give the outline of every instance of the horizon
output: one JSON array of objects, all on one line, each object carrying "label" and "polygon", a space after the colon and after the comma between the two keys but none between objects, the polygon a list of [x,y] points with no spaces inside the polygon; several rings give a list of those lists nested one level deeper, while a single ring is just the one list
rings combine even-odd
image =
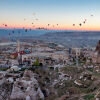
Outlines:
[{"label": "horizon", "polygon": [[[64,29],[66,30],[62,29],[37,29],[33,28],[33,29],[30,30],[32,31],[37,31],[35,30],[39,31],[37,30],[42,31],[51,31],[58,32],[56,31],[61,32],[100,32],[100,30],[68,30]],[[20,28],[0,28],[0,30],[25,30],[25,29],[29,30],[31,29],[29,28],[24,28],[26,29]]]},{"label": "horizon", "polygon": [[23,28],[25,29],[21,28],[6,28],[2,27],[4,28],[0,27],[0,30],[26,30],[24,29],[30,30],[28,29],[34,30],[38,30],[43,31],[41,30],[48,31],[70,31],[75,32],[73,31],[80,32],[100,32],[100,30],[76,30],[72,29],[74,30],[61,29],[42,29],[32,28],[34,29],[30,28]]}]

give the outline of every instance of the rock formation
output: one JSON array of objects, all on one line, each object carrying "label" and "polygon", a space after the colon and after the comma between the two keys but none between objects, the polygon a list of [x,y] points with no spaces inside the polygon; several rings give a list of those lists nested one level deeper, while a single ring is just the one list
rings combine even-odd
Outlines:
[{"label": "rock formation", "polygon": [[100,63],[100,39],[96,47],[97,57],[97,63]]},{"label": "rock formation", "polygon": [[27,70],[24,72],[24,74],[22,78],[18,78],[14,83],[11,95],[10,99],[13,100],[40,100],[38,99],[44,100],[44,96],[41,90],[37,81],[34,77],[34,75],[31,71]]},{"label": "rock formation", "polygon": [[4,72],[0,72],[0,100],[44,100],[44,95],[41,90],[37,80],[36,80],[33,72],[29,70],[25,70],[24,75],[23,73],[23,77],[20,76],[20,78],[16,73],[16,75],[13,73],[7,73],[5,74]]}]

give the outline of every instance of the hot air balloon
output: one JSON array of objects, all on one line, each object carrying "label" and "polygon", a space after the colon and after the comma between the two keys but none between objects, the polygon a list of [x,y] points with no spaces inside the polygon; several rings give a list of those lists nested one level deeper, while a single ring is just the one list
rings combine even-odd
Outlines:
[{"label": "hot air balloon", "polygon": [[35,14],[37,13],[33,13],[33,16],[37,15]]},{"label": "hot air balloon", "polygon": [[85,24],[87,22],[84,21],[83,23]]},{"label": "hot air balloon", "polygon": [[38,19],[35,20],[38,21]]},{"label": "hot air balloon", "polygon": [[25,32],[27,32],[27,29],[25,29]]},{"label": "hot air balloon", "polygon": [[75,26],[75,24],[72,25]]},{"label": "hot air balloon", "polygon": [[20,31],[17,32],[20,33]]},{"label": "hot air balloon", "polygon": [[93,17],[93,15],[90,16]]},{"label": "hot air balloon", "polygon": [[11,32],[14,33],[14,31]]},{"label": "hot air balloon", "polygon": [[82,26],[81,22],[79,25],[80,26]]},{"label": "hot air balloon", "polygon": [[26,18],[24,18],[24,21],[26,21]]},{"label": "hot air balloon", "polygon": [[7,27],[7,24],[5,24],[5,27]]}]

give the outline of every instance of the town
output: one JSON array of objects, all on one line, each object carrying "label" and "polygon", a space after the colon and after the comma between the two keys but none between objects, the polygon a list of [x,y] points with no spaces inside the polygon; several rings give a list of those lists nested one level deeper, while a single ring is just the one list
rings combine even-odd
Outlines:
[{"label": "town", "polygon": [[89,48],[83,47],[85,48],[70,48],[63,46],[63,45],[52,42],[45,42],[41,40],[33,40],[29,39],[31,40],[18,40],[15,42],[0,43],[0,100],[100,100],[100,86],[99,88],[100,82],[100,40],[97,44],[97,46]]}]

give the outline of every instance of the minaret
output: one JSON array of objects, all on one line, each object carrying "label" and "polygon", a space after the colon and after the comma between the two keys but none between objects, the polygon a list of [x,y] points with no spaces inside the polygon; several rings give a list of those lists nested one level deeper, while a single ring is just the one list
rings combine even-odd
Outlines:
[{"label": "minaret", "polygon": [[19,40],[17,40],[17,46],[18,58],[20,58],[20,47]]},{"label": "minaret", "polygon": [[18,39],[17,41],[17,48],[18,56],[18,60],[19,66],[22,62],[21,61],[20,48],[20,44]]}]

